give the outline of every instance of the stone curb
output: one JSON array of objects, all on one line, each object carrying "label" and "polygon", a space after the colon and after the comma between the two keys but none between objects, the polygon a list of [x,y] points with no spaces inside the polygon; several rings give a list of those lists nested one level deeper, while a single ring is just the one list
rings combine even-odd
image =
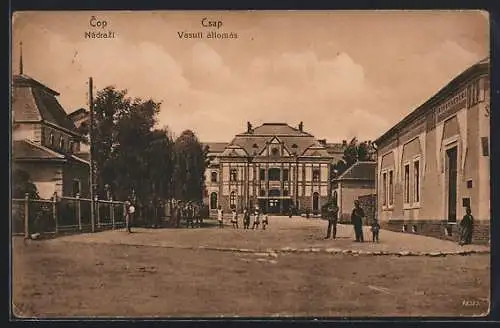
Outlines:
[{"label": "stone curb", "polygon": [[336,255],[367,256],[418,256],[439,257],[478,254],[490,254],[490,250],[469,250],[449,251],[427,252],[397,251],[372,251],[332,248],[327,248],[323,249],[319,248],[298,248],[284,247],[280,249],[269,249],[263,250],[240,248],[214,247],[206,246],[184,246],[164,245],[157,243],[148,245],[131,243],[117,243],[117,245],[132,246],[136,247],[140,246],[159,247],[173,249],[196,250],[203,250],[238,253],[246,253],[262,257],[272,257],[276,258],[280,254],[314,253]]}]

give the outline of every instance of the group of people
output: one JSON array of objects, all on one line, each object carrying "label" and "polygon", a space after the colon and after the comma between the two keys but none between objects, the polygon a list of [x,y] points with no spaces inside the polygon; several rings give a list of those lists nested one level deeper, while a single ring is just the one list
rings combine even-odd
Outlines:
[{"label": "group of people", "polygon": [[[364,242],[363,226],[363,222],[366,217],[363,209],[362,209],[358,200],[354,200],[354,207],[351,213],[351,222],[353,226],[354,230],[355,240],[357,242]],[[325,239],[329,239],[331,237],[336,240],[337,236],[337,229],[338,215],[339,209],[337,205],[332,201],[327,208],[327,215],[328,223],[327,234]],[[372,241],[379,243],[379,236],[380,226],[378,221],[375,217],[371,222]]]},{"label": "group of people", "polygon": [[174,205],[173,214],[174,223],[176,228],[180,227],[182,221],[186,221],[186,226],[192,228],[201,227],[203,220],[200,209],[199,205],[193,202],[179,202]]},{"label": "group of people", "polygon": [[[470,207],[466,207],[466,212],[459,224],[459,244],[464,245],[471,244],[474,224],[474,218]],[[363,222],[366,216],[358,200],[354,200],[354,207],[351,213],[351,222],[354,228],[355,242],[364,242],[363,226]],[[328,225],[326,239],[332,238],[336,240],[338,216],[339,209],[336,204],[332,202],[327,209],[327,213]],[[371,225],[372,241],[379,243],[380,225],[377,219],[373,218],[371,221]]]},{"label": "group of people", "polygon": [[[262,223],[262,230],[265,230],[269,223],[269,219],[267,213],[263,212],[258,208],[254,208],[253,215],[248,208],[245,208],[243,212],[243,229],[250,229],[251,217],[253,217],[253,221],[252,228],[253,230],[258,229]],[[231,211],[231,219],[230,221],[234,229],[239,229],[239,216],[235,207]],[[221,206],[219,206],[217,212],[217,217],[219,228],[224,228],[224,212]]]}]

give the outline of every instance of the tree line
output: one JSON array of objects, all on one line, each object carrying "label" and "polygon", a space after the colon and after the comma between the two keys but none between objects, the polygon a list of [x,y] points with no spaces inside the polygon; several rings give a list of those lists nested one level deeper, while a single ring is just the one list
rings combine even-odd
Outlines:
[{"label": "tree line", "polygon": [[343,157],[336,163],[332,164],[331,175],[332,173],[331,179],[336,178],[346,171],[346,170],[359,161],[374,161],[375,153],[373,145],[370,141],[365,141],[361,142],[355,137],[353,137],[344,150]]},{"label": "tree line", "polygon": [[[204,187],[204,173],[207,162],[206,157],[207,151],[202,145],[193,131],[186,130],[176,139],[167,127],[157,128],[159,110],[161,103],[150,99],[132,98],[127,95],[127,90],[118,90],[112,85],[98,92],[94,100],[92,135],[92,150],[96,183],[96,190],[100,198],[106,198],[110,193],[114,199],[129,199],[140,204],[175,198],[181,200],[198,202],[202,200]],[[90,124],[81,124],[79,133],[89,136]]]}]

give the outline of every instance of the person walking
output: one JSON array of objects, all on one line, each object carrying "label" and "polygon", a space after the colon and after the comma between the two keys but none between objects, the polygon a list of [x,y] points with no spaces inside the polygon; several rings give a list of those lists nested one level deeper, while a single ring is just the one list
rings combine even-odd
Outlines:
[{"label": "person walking", "polygon": [[233,228],[237,229],[239,228],[238,225],[238,215],[235,207],[234,209],[233,207],[232,212],[232,216],[231,221]]},{"label": "person walking", "polygon": [[249,229],[250,223],[250,213],[247,207],[246,209],[245,207],[243,215],[243,219],[244,229]]},{"label": "person walking", "polygon": [[327,209],[327,217],[328,223],[327,234],[325,238],[323,239],[329,239],[331,235],[333,239],[336,239],[337,231],[338,213],[339,209],[337,205],[335,203],[331,202]]},{"label": "person walking", "polygon": [[189,203],[186,208],[186,219],[187,217],[186,224],[188,228],[190,228],[188,227],[194,228],[194,209],[192,203]]},{"label": "person walking", "polygon": [[175,206],[175,212],[174,210],[175,216],[175,226],[176,228],[180,228],[180,226],[182,218],[182,205],[179,201]]},{"label": "person walking", "polygon": [[472,208],[468,207],[466,209],[466,213],[463,217],[460,223],[460,236],[459,245],[467,245],[472,243],[472,236],[474,224],[474,219],[471,213],[471,209]]},{"label": "person walking", "polygon": [[217,216],[219,227],[219,228],[223,228],[224,227],[223,220],[223,211],[221,206],[219,206],[217,212]]},{"label": "person walking", "polygon": [[355,200],[354,203],[354,208],[351,215],[351,223],[353,224],[355,235],[355,241],[358,242],[364,242],[363,232],[362,227],[363,229],[363,218],[365,218],[365,214],[362,208],[360,207],[359,200]]}]

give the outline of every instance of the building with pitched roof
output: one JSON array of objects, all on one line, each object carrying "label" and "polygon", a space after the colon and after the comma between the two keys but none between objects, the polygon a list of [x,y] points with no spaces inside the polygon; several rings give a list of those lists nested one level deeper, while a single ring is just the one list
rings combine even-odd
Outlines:
[{"label": "building with pitched roof", "polygon": [[456,77],[429,99],[381,136],[374,142],[377,146],[378,216],[382,224],[391,229],[417,232],[440,237],[453,237],[457,235],[457,222],[461,220],[465,212],[466,207],[470,206],[476,223],[475,233],[477,238],[489,239],[490,204],[490,60],[488,58],[471,66]]},{"label": "building with pitched roof", "polygon": [[269,213],[279,214],[287,213],[292,206],[301,211],[308,209],[313,213],[319,213],[322,204],[326,202],[331,194],[330,171],[332,164],[338,161],[342,156],[346,143],[340,144],[327,143],[326,140],[318,140],[311,134],[305,131],[301,122],[298,127],[293,127],[285,123],[266,123],[254,128],[249,122],[245,132],[236,135],[230,143],[207,143],[210,163],[206,171],[206,186],[205,201],[213,211],[220,206],[226,211],[235,208],[241,211],[244,207],[252,208],[257,206]]},{"label": "building with pitched roof", "polygon": [[78,193],[83,197],[88,197],[89,191],[89,162],[76,155],[80,150],[80,144],[84,139],[78,132],[73,122],[68,116],[56,98],[60,94],[27,75],[20,74],[13,76],[12,95],[12,132],[13,140],[12,157],[13,170],[22,170],[28,173],[38,190],[39,194],[42,198],[50,198],[56,191],[59,196],[73,196]]},{"label": "building with pitched roof", "polygon": [[332,196],[339,208],[339,220],[342,222],[350,221],[350,216],[354,205],[354,201],[359,199],[364,196],[374,196],[376,192],[375,183],[376,162],[368,161],[358,161],[350,167],[338,177],[333,180],[332,187]]}]

